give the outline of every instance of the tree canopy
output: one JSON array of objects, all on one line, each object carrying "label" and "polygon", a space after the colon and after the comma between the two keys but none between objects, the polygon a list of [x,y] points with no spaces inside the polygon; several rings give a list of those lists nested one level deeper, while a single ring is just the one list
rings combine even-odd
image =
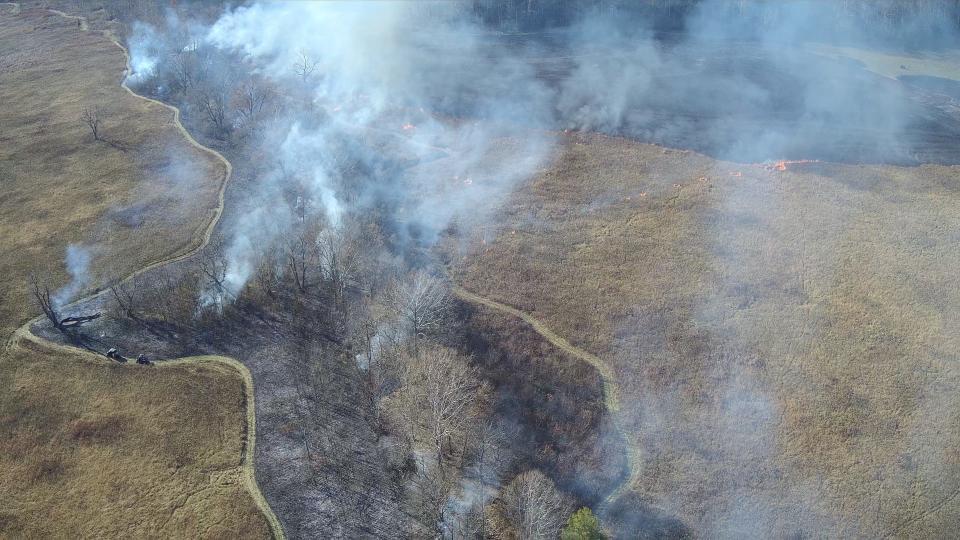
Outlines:
[{"label": "tree canopy", "polygon": [[604,540],[606,537],[603,533],[598,519],[588,507],[582,507],[571,515],[561,533],[561,540]]}]

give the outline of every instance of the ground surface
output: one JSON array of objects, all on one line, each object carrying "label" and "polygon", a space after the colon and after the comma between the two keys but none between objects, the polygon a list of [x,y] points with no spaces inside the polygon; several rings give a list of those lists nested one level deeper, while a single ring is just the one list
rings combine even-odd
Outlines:
[{"label": "ground surface", "polygon": [[[9,339],[15,329],[37,314],[25,288],[30,272],[49,268],[52,286],[68,281],[62,263],[66,246],[74,241],[90,244],[97,271],[90,276],[87,289],[200,244],[218,205],[218,195],[226,171],[222,162],[190,145],[176,126],[171,110],[135,97],[119,86],[124,64],[123,52],[106,37],[79,29],[77,22],[45,11],[24,10],[16,16],[8,5],[1,5],[0,22],[0,102],[11,105],[0,108],[0,234],[4,256],[0,261],[0,326],[4,343],[0,358],[0,462],[0,536],[72,536],[136,537],[149,536],[268,537],[268,525],[244,486],[241,471],[246,426],[244,383],[235,370],[210,363],[148,370],[89,359]],[[103,131],[108,142],[95,142],[79,118],[84,106],[99,106],[104,110]]]},{"label": "ground surface", "polygon": [[865,69],[888,78],[895,79],[904,76],[928,76],[954,80],[960,80],[960,64],[958,56],[960,51],[948,51],[937,53],[927,52],[910,54],[904,53],[888,53],[853,47],[832,46],[823,44],[812,44],[807,47],[815,53],[834,58],[847,58],[855,60],[861,63]]},{"label": "ground surface", "polygon": [[944,537],[957,528],[960,511],[960,408],[957,403],[960,289],[954,269],[960,262],[960,176],[955,168],[935,166],[908,168],[817,164],[795,165],[783,173],[760,166],[722,163],[700,155],[601,136],[569,136],[548,169],[515,194],[488,240],[462,262],[460,281],[468,290],[524,311],[576,346],[596,355],[612,366],[619,380],[620,418],[639,451],[635,492],[705,536],[828,535],[846,537]]}]

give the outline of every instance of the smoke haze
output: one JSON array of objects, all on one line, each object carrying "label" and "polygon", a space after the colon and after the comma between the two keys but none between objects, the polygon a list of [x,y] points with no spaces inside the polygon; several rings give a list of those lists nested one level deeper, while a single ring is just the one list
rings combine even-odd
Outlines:
[{"label": "smoke haze", "polygon": [[[229,9],[209,26],[168,18],[172,32],[136,24],[130,41],[132,84],[152,85],[153,77],[178,70],[171,53],[218,54],[237,59],[247,72],[268,81],[282,103],[252,136],[263,157],[259,175],[226,229],[227,287],[236,296],[264,260],[271,260],[306,216],[319,216],[334,230],[369,209],[386,210],[395,255],[434,245],[450,226],[488,225],[502,200],[549,163],[561,130],[597,131],[675,147],[690,148],[724,160],[752,163],[788,159],[907,164],[956,163],[960,154],[960,128],[955,101],[933,102],[925,91],[867,70],[859,62],[826,57],[809,46],[813,42],[901,50],[911,47],[943,48],[957,43],[955,28],[936,13],[906,14],[895,28],[865,26],[863,13],[841,12],[831,2],[746,3],[708,0],[686,10],[680,31],[667,32],[629,10],[588,12],[563,29],[531,36],[502,36],[480,25],[461,4],[389,2],[255,3]],[[747,368],[720,357],[710,380],[720,381],[711,398],[692,414],[664,388],[643,388],[646,398],[625,414],[646,440],[663,445],[664,452],[745,456],[767,462],[775,452],[779,412],[771,390]],[[715,524],[708,534],[719,537],[759,537],[783,527],[781,511],[798,518],[798,530],[820,530],[834,519],[815,485],[799,482],[775,501],[748,488],[748,472],[780,478],[785,471],[755,471],[745,458],[721,485],[731,491],[730,501],[704,519]],[[730,191],[720,209],[762,208],[772,223],[780,210],[777,191],[748,189]],[[56,297],[67,299],[81,287],[89,256],[68,251],[67,263],[74,281]],[[707,298],[694,317],[711,325],[721,318],[718,298]],[[731,249],[725,254],[732,269],[750,257]],[[722,285],[733,287],[751,276],[730,274]],[[237,74],[220,74],[221,81],[234,81]],[[650,348],[667,349],[667,343],[651,342]],[[746,341],[745,336],[722,336],[732,341]],[[913,426],[925,434],[932,426]]]}]

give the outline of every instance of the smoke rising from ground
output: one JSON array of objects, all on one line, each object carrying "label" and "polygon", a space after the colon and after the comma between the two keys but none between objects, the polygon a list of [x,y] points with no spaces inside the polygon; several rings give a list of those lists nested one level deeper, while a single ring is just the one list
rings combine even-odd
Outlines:
[{"label": "smoke rising from ground", "polygon": [[[553,142],[539,130],[552,127],[603,131],[701,151],[738,162],[789,159],[916,162],[930,127],[947,121],[908,99],[902,86],[843,62],[820,57],[801,47],[806,38],[836,43],[871,43],[881,40],[895,48],[916,42],[921,29],[928,45],[932,35],[952,36],[946,24],[931,33],[931,18],[918,15],[901,23],[900,33],[862,28],[856,13],[838,17],[836,7],[822,2],[796,2],[773,6],[711,1],[688,4],[682,33],[659,37],[654,24],[628,9],[618,12],[589,12],[557,35],[520,39],[520,46],[499,39],[477,24],[463,5],[455,3],[337,2],[311,3],[254,3],[229,10],[208,27],[167,16],[167,31],[136,24],[130,46],[133,83],[160,72],[179,73],[212,54],[239,55],[250,71],[270,81],[286,106],[269,124],[258,143],[273,162],[253,198],[250,221],[237,223],[230,238],[231,283],[240,288],[263,253],[250,253],[249,246],[267,253],[306,211],[323,213],[332,227],[351,213],[385,203],[393,207],[400,243],[430,244],[444,228],[466,217],[479,222],[513,186],[539,169]],[[278,208],[278,195],[294,186],[304,191],[293,209]],[[200,69],[222,86],[236,86],[236,77],[212,67]],[[269,227],[258,221],[269,207]]]},{"label": "smoke rising from ground", "polygon": [[90,277],[88,273],[89,268],[92,257],[90,252],[87,248],[80,244],[68,244],[64,261],[67,271],[71,278],[69,283],[63,287],[59,289],[52,295],[51,300],[54,308],[58,310],[71,301],[90,281]]},{"label": "smoke rising from ground", "polygon": [[[255,4],[226,12],[206,33],[206,42],[254,63],[289,98],[300,101],[311,116],[302,120],[303,110],[275,120],[262,146],[278,148],[277,169],[266,175],[257,197],[269,205],[286,183],[295,182],[305,188],[299,210],[322,212],[332,228],[347,214],[385,203],[395,205],[400,239],[430,244],[442,229],[458,218],[482,219],[519,179],[528,177],[544,157],[547,146],[543,135],[525,132],[522,139],[512,138],[512,151],[501,160],[490,159],[502,140],[517,135],[517,127],[543,124],[549,115],[547,92],[528,65],[472,37],[476,30],[466,27],[456,11],[437,4],[434,23],[425,28],[416,17],[422,6],[391,3],[319,3]],[[254,255],[246,248],[270,246],[292,225],[297,213],[270,212],[270,228],[240,221],[228,248],[234,260],[231,282],[238,287],[248,279]],[[470,123],[433,116],[429,111],[477,118]],[[259,237],[254,241],[248,235],[256,230]]]},{"label": "smoke rising from ground", "polygon": [[[334,230],[355,216],[374,209],[388,212],[397,251],[431,245],[450,225],[488,223],[499,202],[546,163],[556,142],[549,129],[596,130],[699,151],[734,161],[809,159],[911,163],[957,159],[956,138],[930,144],[929,133],[959,133],[957,119],[916,101],[902,83],[868,72],[857,64],[821,57],[802,45],[807,40],[902,49],[910,45],[943,46],[955,38],[952,26],[930,26],[928,17],[907,18],[898,30],[865,28],[857,16],[836,17],[836,7],[824,2],[792,2],[733,10],[733,2],[702,1],[684,20],[685,34],[658,35],[654,25],[608,13],[591,14],[550,38],[526,37],[512,46],[474,23],[457,4],[371,3],[258,3],[231,9],[206,29],[173,20],[175,43],[165,32],[142,25],[135,28],[130,47],[135,75],[177,71],[169,51],[179,52],[180,62],[201,55],[195,44],[238,57],[251,72],[269,81],[282,104],[252,137],[263,156],[261,173],[226,232],[227,288],[235,296],[264,260],[271,260],[307,216],[320,216]],[[662,388],[648,388],[633,420],[649,440],[681,455],[713,452],[768,460],[775,450],[778,414],[771,390],[738,365],[724,359],[711,379],[723,382],[693,413]],[[806,517],[802,529],[812,531],[831,519],[829,511],[809,503],[819,499],[817,488],[800,484],[774,501],[752,490],[745,477],[732,477],[723,485],[737,495],[705,520],[717,522],[713,533],[719,537],[760,536],[779,527],[772,517],[784,508]],[[752,190],[735,191],[721,207],[758,206],[775,212],[778,193]],[[719,316],[707,298],[695,317],[713,325]],[[737,462],[737,471],[763,476],[748,462]],[[730,252],[728,258],[745,261],[746,254]]]}]

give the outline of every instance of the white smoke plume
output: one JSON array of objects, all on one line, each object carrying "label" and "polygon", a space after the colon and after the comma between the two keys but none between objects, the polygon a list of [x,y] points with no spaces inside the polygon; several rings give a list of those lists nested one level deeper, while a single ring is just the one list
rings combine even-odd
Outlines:
[{"label": "white smoke plume", "polygon": [[[259,3],[230,10],[211,26],[205,41],[223,51],[240,54],[257,67],[290,99],[301,96],[312,116],[277,119],[263,145],[276,147],[279,167],[261,182],[258,208],[275,207],[281,184],[292,174],[304,191],[303,205],[323,212],[330,227],[337,227],[345,213],[386,200],[396,206],[401,237],[409,233],[418,243],[429,243],[451,222],[461,218],[482,219],[519,180],[530,175],[542,161],[548,147],[547,136],[528,132],[531,124],[543,124],[549,116],[549,94],[527,65],[477,37],[477,32],[465,24],[458,10],[435,4],[431,26],[425,27],[417,17],[426,8],[421,4],[387,2],[327,3]],[[238,288],[247,280],[259,255],[249,250],[269,248],[290,228],[296,213],[269,212],[270,228],[256,223],[265,217],[256,211],[235,226],[230,244],[231,283]],[[431,113],[468,114],[475,120],[466,122],[441,119]]]},{"label": "white smoke plume", "polygon": [[65,260],[64,260],[67,271],[71,278],[69,283],[56,291],[52,296],[51,300],[55,309],[60,309],[69,302],[90,282],[89,269],[92,256],[90,251],[82,245],[72,243],[67,246]]}]

